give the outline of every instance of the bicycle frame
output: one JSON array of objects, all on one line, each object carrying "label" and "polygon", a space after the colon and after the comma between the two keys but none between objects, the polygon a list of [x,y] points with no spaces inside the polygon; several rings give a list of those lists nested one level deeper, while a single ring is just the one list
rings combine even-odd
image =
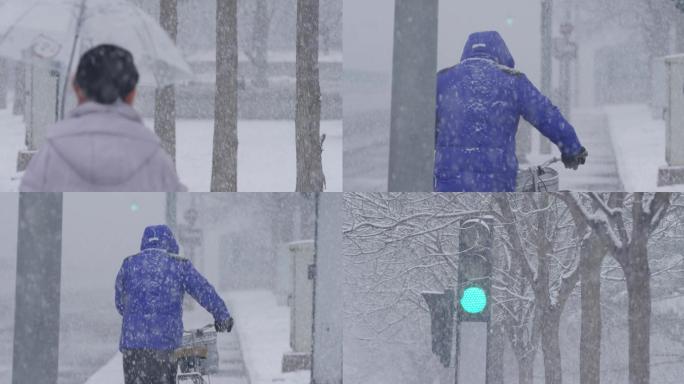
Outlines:
[{"label": "bicycle frame", "polygon": [[[205,335],[210,329],[214,327],[211,323],[201,328],[192,330],[185,330],[183,335],[190,335],[190,343],[182,346],[175,351],[175,356],[177,360],[177,370],[181,371],[176,375],[177,383],[188,382],[195,384],[200,384],[211,383],[210,373],[204,372],[205,368],[205,364],[209,353],[207,346],[199,343],[197,339]],[[203,379],[206,375],[207,380]]]},{"label": "bicycle frame", "polygon": [[[537,166],[532,166],[525,169],[521,169],[518,173],[518,178],[516,188],[516,192],[546,192],[558,190],[558,172],[549,166],[562,160],[557,157],[555,157]],[[555,175],[555,180],[552,178],[545,181],[542,177],[549,174]],[[530,177],[521,184],[520,181],[521,176]]]}]

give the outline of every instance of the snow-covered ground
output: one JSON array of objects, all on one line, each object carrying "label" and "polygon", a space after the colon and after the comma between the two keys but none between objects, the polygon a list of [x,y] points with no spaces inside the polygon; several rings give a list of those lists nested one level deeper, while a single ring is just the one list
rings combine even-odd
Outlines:
[{"label": "snow-covered ground", "polygon": [[[282,374],[281,369],[282,355],[289,350],[290,316],[289,307],[277,306],[275,296],[270,291],[256,290],[254,291],[235,291],[222,294],[236,320],[236,326],[232,334],[219,334],[218,339],[220,362],[218,374],[212,375],[211,382],[217,384],[233,384],[238,383],[263,384],[277,382],[287,384],[308,384],[310,377],[310,371],[301,371]],[[89,378],[85,384],[118,384],[123,381],[122,360],[121,354],[117,353],[111,360]],[[186,329],[197,328],[213,322],[211,316],[200,308],[185,312],[183,320]],[[234,367],[242,367],[244,362],[249,379],[243,377],[244,371]]]},{"label": "snow-covered ground", "polygon": [[[261,192],[291,192],[295,190],[296,170],[295,128],[294,121],[255,121],[247,120],[238,122],[238,191]],[[210,191],[213,127],[213,120],[179,120],[177,124],[177,157],[179,174],[183,183],[187,185],[191,191]],[[0,110],[0,130],[2,138],[0,142],[0,191],[18,191],[19,177],[16,172],[17,152],[24,147],[24,125],[21,117],[12,116],[11,110]],[[327,184],[327,191],[334,192],[342,191],[342,121],[321,121],[321,134],[326,134],[323,156],[323,166]],[[153,122],[148,120],[145,125],[152,128]]]},{"label": "snow-covered ground", "polygon": [[[238,190],[244,192],[291,192],[295,191],[296,169],[295,128],[294,121],[239,121],[238,126]],[[182,120],[178,122],[177,135],[178,167],[181,180],[193,191],[208,191],[210,186],[213,127],[213,120]],[[327,192],[342,192],[342,121],[321,121],[321,134],[326,134],[323,156],[323,167],[326,178]],[[147,126],[153,126],[152,121],[147,121]]]},{"label": "snow-covered ground", "polygon": [[665,155],[666,133],[666,123],[662,120],[654,120],[651,116],[651,111],[646,104],[611,105],[604,108],[607,115],[614,149],[616,155],[618,168],[625,190],[630,192],[639,191],[684,191],[684,185],[680,185],[657,188],[657,177],[659,168],[666,165]]}]

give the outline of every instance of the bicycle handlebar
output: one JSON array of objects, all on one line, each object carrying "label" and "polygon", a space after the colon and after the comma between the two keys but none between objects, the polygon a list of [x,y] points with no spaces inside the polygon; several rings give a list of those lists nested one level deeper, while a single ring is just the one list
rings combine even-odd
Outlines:
[{"label": "bicycle handlebar", "polygon": [[557,163],[561,161],[562,159],[558,157],[553,157],[553,158],[543,163],[540,167],[543,168],[547,167],[555,163]]},{"label": "bicycle handlebar", "polygon": [[183,333],[186,334],[190,334],[198,332],[202,333],[203,332],[214,328],[216,326],[213,324],[208,324],[200,328],[187,330],[183,330]]}]

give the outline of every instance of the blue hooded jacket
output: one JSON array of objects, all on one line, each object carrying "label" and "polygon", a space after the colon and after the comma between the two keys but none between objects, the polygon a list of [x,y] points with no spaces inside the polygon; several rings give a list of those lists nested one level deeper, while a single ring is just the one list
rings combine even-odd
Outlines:
[{"label": "blue hooded jacket", "polygon": [[142,238],[141,253],[125,258],[116,279],[115,300],[117,310],[123,317],[119,350],[143,349],[152,350],[174,350],[180,345],[183,330],[182,315],[182,302],[184,293],[188,293],[218,321],[226,320],[230,315],[224,302],[205,278],[197,271],[189,260],[178,257],[178,245],[169,227],[163,225],[146,227]]},{"label": "blue hooded jacket", "polygon": [[518,165],[515,153],[515,138],[520,117],[525,119],[558,146],[563,155],[570,156],[578,154],[582,149],[574,129],[566,120],[548,98],[541,94],[524,74],[514,69],[515,62],[505,43],[497,31],[472,33],[466,44],[459,65],[438,72],[437,87],[435,167],[434,171],[435,191],[496,192],[514,191]]}]

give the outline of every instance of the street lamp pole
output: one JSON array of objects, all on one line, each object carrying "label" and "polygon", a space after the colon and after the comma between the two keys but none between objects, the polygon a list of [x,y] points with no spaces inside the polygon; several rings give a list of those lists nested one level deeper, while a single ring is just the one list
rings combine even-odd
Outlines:
[{"label": "street lamp pole", "polygon": [[388,190],[394,192],[433,191],[433,182],[435,110],[437,59],[438,11],[439,0],[395,0],[394,48],[391,111],[390,144]]},{"label": "street lamp pole", "polygon": [[63,197],[61,193],[20,193],[19,198],[19,221],[18,229],[15,310],[12,379],[13,384],[33,383],[38,384],[53,384],[57,382],[58,370],[60,304]]}]

